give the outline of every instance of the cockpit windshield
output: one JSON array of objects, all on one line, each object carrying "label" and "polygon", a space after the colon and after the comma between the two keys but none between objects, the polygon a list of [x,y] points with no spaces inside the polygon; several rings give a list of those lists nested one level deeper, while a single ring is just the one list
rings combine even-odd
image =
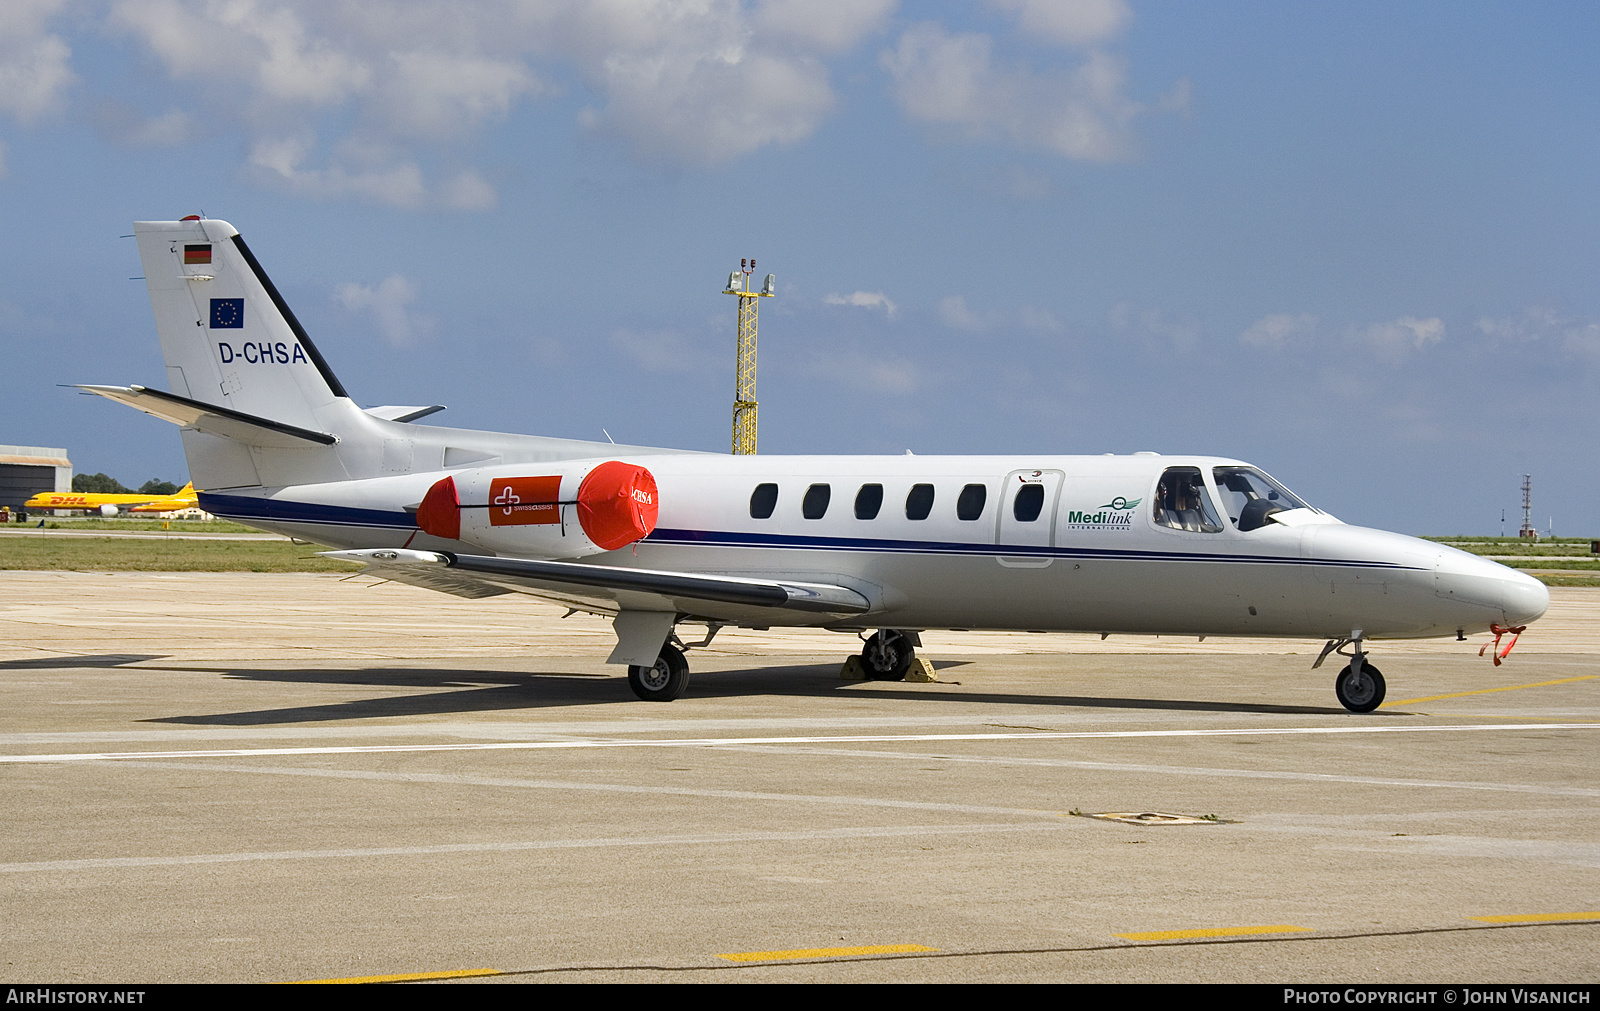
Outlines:
[{"label": "cockpit windshield", "polygon": [[1238,466],[1222,466],[1213,468],[1213,476],[1231,520],[1240,531],[1250,531],[1265,525],[1273,512],[1311,508],[1278,483],[1254,468]]}]

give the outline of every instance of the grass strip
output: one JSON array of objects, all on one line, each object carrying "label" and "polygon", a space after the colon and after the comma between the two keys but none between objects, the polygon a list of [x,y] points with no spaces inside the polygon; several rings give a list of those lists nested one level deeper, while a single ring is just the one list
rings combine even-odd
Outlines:
[{"label": "grass strip", "polygon": [[71,537],[0,537],[0,570],[280,572],[352,572],[359,568],[355,564],[316,556],[319,546],[280,541],[214,541]]}]

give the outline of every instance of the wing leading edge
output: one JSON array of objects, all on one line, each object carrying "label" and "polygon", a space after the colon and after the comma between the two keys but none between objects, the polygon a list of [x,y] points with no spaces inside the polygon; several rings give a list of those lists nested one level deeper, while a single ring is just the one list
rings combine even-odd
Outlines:
[{"label": "wing leading edge", "polygon": [[324,556],[364,563],[373,575],[471,598],[518,591],[608,614],[623,610],[674,611],[683,614],[738,620],[742,616],[783,609],[843,617],[863,614],[873,609],[870,600],[855,590],[834,584],[762,579],[403,549],[364,549],[322,552]]}]

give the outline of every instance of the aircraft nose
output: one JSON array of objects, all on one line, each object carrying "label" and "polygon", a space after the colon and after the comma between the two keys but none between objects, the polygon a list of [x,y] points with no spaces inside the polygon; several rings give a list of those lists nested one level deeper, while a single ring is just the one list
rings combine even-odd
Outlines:
[{"label": "aircraft nose", "polygon": [[1437,573],[1437,587],[1439,595],[1499,613],[1498,622],[1508,626],[1526,625],[1544,614],[1549,604],[1549,591],[1545,585],[1531,576],[1493,561],[1462,552],[1448,551],[1441,557]]},{"label": "aircraft nose", "polygon": [[1513,573],[1516,578],[1504,580],[1501,590],[1502,601],[1500,605],[1506,615],[1507,623],[1512,626],[1525,625],[1541,617],[1548,608],[1550,597],[1548,588],[1540,581],[1523,573]]}]

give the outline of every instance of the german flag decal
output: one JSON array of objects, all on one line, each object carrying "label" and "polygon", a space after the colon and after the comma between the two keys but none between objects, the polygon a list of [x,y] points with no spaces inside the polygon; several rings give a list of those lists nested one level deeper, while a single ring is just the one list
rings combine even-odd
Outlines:
[{"label": "german flag decal", "polygon": [[212,260],[212,248],[210,244],[186,244],[184,248],[183,261],[185,265],[198,264],[210,264]]}]

